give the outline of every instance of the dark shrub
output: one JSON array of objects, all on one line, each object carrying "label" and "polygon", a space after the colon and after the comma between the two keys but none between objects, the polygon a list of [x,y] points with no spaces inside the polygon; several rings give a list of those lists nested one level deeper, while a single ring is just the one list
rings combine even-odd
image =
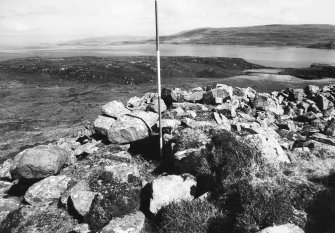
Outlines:
[{"label": "dark shrub", "polygon": [[233,180],[243,177],[249,176],[255,165],[261,165],[262,163],[261,157],[260,153],[252,149],[242,142],[237,139],[235,135],[226,131],[223,130],[214,132],[212,138],[211,143],[207,145],[207,159],[212,171],[219,186],[223,185],[222,182]]},{"label": "dark shrub", "polygon": [[215,206],[205,201],[196,200],[194,201],[183,201],[179,203],[172,203],[162,208],[158,213],[156,217],[156,232],[161,233],[181,232],[184,233],[203,233],[208,232],[215,233],[217,232],[224,233],[220,219],[222,215]]},{"label": "dark shrub", "polygon": [[214,201],[219,208],[227,211],[227,224],[226,229],[230,229],[230,232],[242,233],[255,232],[266,227],[271,226],[274,224],[282,224],[290,222],[291,219],[294,214],[289,198],[286,197],[287,189],[283,188],[267,183],[256,184],[252,185],[249,180],[245,179],[236,182],[228,187],[227,186],[225,191],[216,196]]},{"label": "dark shrub", "polygon": [[113,218],[117,217],[121,217],[134,211],[139,208],[139,200],[140,186],[139,180],[133,179],[132,183],[121,183],[113,177],[112,173],[101,171],[94,174],[90,179],[89,185],[92,191],[100,193],[95,196],[89,211],[85,216],[85,220],[90,226],[93,231],[98,231],[106,225]]},{"label": "dark shrub", "polygon": [[310,203],[307,209],[308,220],[305,230],[306,233],[323,232],[335,232],[335,207],[334,209],[335,203],[335,188],[329,187],[319,192],[318,192],[314,199]]}]

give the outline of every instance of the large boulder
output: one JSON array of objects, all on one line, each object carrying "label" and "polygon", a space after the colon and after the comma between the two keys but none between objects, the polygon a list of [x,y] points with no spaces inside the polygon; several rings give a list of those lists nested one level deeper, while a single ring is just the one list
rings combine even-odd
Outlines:
[{"label": "large boulder", "polygon": [[269,227],[268,227],[258,232],[259,233],[304,233],[304,230],[303,230],[299,227],[293,224],[289,224],[291,223],[287,224],[277,226]]},{"label": "large boulder", "polygon": [[107,135],[108,131],[112,126],[115,122],[116,120],[114,118],[101,115],[100,114],[96,120],[95,120],[93,124],[94,124],[94,128],[96,132],[100,133],[102,135]]},{"label": "large boulder", "polygon": [[271,136],[266,136],[259,134],[255,134],[253,135],[249,135],[242,138],[243,142],[261,153],[263,160],[264,158],[266,162],[273,164],[277,164],[279,162],[283,162],[290,163],[290,161],[284,150],[282,148],[277,140]]},{"label": "large boulder", "polygon": [[126,108],[122,102],[117,101],[113,101],[106,104],[107,105],[102,106],[102,113],[106,115],[117,119],[121,117],[126,114],[130,114],[131,112],[130,110]]},{"label": "large boulder", "polygon": [[24,197],[26,201],[30,204],[34,206],[39,206],[48,205],[54,202],[58,201],[58,200],[68,187],[68,185],[71,180],[72,179],[68,177],[63,175],[61,176],[51,176],[40,181],[31,186],[26,192]]},{"label": "large boulder", "polygon": [[21,177],[29,179],[37,179],[44,178],[49,176],[58,174],[63,167],[68,163],[69,155],[67,151],[59,147],[51,145],[46,146],[42,145],[29,149],[27,149],[15,156],[14,161],[13,167],[13,172]]},{"label": "large boulder", "polygon": [[123,116],[116,121],[113,126],[108,132],[108,137],[109,141],[115,144],[125,144],[147,138],[150,134],[151,128],[156,123],[158,119],[158,113],[140,111],[136,111],[131,115],[127,115]]},{"label": "large boulder", "polygon": [[101,231],[101,233],[138,233],[142,232],[143,227],[144,229],[145,215],[141,212],[138,211],[132,214],[128,215],[127,215],[121,218],[115,218],[110,221]]},{"label": "large boulder", "polygon": [[195,190],[197,183],[194,177],[188,174],[180,175],[175,175],[161,176],[157,178],[151,183],[151,187],[152,193],[150,201],[150,208],[151,213],[156,214],[162,207],[167,205],[172,202],[178,202],[184,200],[192,200],[195,198],[192,194]]}]

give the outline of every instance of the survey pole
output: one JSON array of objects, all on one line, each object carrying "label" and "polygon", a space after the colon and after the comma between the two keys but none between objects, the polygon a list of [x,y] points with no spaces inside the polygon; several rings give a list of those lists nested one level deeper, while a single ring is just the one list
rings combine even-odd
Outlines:
[{"label": "survey pole", "polygon": [[164,157],[163,156],[163,142],[162,131],[162,127],[161,120],[162,122],[161,111],[161,78],[160,59],[159,40],[159,30],[158,11],[158,2],[159,1],[155,0],[155,13],[156,33],[156,45],[157,65],[157,72],[158,92],[158,102],[159,122],[159,140],[160,154],[160,158]]}]

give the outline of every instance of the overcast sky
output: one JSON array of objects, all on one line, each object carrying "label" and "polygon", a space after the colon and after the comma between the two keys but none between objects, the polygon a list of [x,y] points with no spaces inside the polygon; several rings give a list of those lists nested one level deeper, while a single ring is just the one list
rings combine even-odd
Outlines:
[{"label": "overcast sky", "polygon": [[[154,0],[0,0],[0,44],[11,43],[51,42],[70,40],[79,38],[123,35],[154,36]],[[274,24],[335,24],[335,18],[334,14],[335,0],[159,0],[160,20],[160,25],[161,34],[170,34],[185,30],[203,27],[223,27]]]}]

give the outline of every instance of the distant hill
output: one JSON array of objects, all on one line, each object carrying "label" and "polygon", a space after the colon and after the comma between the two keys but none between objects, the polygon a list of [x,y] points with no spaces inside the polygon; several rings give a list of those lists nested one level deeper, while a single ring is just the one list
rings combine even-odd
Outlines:
[{"label": "distant hill", "polygon": [[95,37],[89,38],[79,39],[68,41],[57,43],[60,45],[105,45],[123,43],[130,42],[134,42],[146,40],[148,39],[148,37],[138,36],[105,36],[103,37]]},{"label": "distant hill", "polygon": [[162,43],[183,44],[210,44],[245,45],[268,46],[290,46],[307,47],[311,45],[320,43],[323,44],[335,39],[335,25],[317,24],[308,24],[304,25],[266,25],[262,26],[240,27],[218,28],[203,28],[191,30],[168,36],[161,37]]}]

